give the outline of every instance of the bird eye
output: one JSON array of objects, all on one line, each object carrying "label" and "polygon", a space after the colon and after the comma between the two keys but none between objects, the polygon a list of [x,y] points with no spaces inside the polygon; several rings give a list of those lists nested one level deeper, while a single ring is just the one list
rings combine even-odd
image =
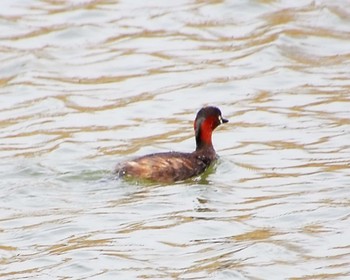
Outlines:
[{"label": "bird eye", "polygon": [[223,123],[223,120],[221,115],[219,115],[218,118],[221,124]]}]

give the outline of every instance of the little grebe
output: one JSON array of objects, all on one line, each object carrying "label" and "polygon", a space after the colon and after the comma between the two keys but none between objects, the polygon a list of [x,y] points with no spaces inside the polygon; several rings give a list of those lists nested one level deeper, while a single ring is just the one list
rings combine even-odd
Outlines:
[{"label": "little grebe", "polygon": [[229,121],[222,118],[221,111],[215,107],[209,106],[201,109],[197,114],[194,124],[196,143],[196,149],[193,153],[172,152],[158,153],[147,155],[119,164],[116,168],[116,172],[119,177],[128,177],[138,179],[160,182],[173,182],[187,179],[202,173],[209,167],[212,162],[216,160],[217,156],[212,144],[212,131],[222,123],[226,123]]}]

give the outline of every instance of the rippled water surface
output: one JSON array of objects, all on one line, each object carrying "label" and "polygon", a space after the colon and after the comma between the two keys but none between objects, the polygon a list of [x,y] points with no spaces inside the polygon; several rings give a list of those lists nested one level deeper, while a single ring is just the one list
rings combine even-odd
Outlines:
[{"label": "rippled water surface", "polygon": [[[350,279],[350,2],[345,0],[303,1],[264,0],[228,1],[105,1],[1,0],[0,16],[0,279]],[[217,105],[230,122],[215,130],[214,143],[221,160],[200,178],[169,185],[139,185],[113,179],[112,171],[117,162],[147,153],[172,150],[189,151],[194,149],[192,122],[198,109],[207,104]]]}]

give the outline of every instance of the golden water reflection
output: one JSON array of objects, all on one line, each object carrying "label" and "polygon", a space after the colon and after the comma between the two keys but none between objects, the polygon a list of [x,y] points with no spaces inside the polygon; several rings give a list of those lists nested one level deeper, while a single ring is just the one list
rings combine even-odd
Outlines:
[{"label": "golden water reflection", "polygon": [[[1,162],[0,185],[0,279],[66,279],[345,279],[350,277],[349,200],[350,131],[349,62],[350,6],[343,1],[306,1],[291,3],[283,1],[194,1],[157,2],[107,1],[35,1],[3,0],[0,15],[2,22],[0,39],[0,154]],[[115,180],[111,172],[117,162],[141,154],[168,150],[191,151],[194,147],[192,126],[196,110],[207,104],[216,104],[231,122],[215,131],[214,143],[220,158],[215,166],[201,177],[171,185],[141,185]]]}]

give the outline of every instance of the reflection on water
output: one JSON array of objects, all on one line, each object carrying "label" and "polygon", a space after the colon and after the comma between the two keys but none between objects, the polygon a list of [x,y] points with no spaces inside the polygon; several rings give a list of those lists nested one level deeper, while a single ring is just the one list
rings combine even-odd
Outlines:
[{"label": "reflection on water", "polygon": [[[285,1],[176,1],[172,3],[161,1],[43,1],[4,0],[2,4],[0,34],[0,155],[1,159],[0,188],[0,277],[4,279],[108,278],[133,279],[344,279],[350,276],[350,243],[349,234],[350,205],[348,184],[350,176],[349,64],[350,5],[342,1],[304,1],[292,3]],[[205,104],[217,105],[231,122],[214,133],[214,143],[221,158],[215,167],[200,178],[167,186],[143,186],[115,180],[110,172],[117,162],[136,155],[167,150],[190,151],[194,148],[192,122],[198,109]]]}]

